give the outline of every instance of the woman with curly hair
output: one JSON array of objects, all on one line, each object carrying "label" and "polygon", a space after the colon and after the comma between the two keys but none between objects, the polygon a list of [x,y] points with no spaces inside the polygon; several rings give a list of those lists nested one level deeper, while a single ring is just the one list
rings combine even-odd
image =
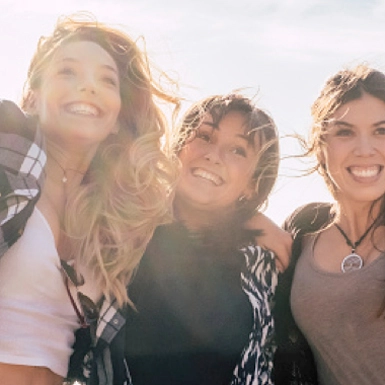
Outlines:
[{"label": "woman with curly hair", "polygon": [[[71,359],[71,368],[81,365],[82,374],[94,382],[116,384],[129,380],[124,362],[116,361],[111,357],[109,344],[123,327],[124,319],[119,309],[129,302],[126,288],[155,228],[169,219],[169,197],[174,178],[175,165],[161,150],[160,140],[165,132],[165,119],[157,104],[157,100],[177,105],[179,99],[164,90],[155,80],[146,55],[131,38],[121,31],[93,20],[74,17],[60,19],[51,35],[40,39],[30,66],[20,109],[12,102],[2,102],[0,111],[2,154],[1,158],[2,193],[1,211],[5,212],[1,236],[3,255],[0,260],[0,376],[2,385],[15,384],[60,384],[66,376],[76,331],[75,355]],[[79,347],[87,352],[79,359]]]},{"label": "woman with curly hair", "polygon": [[174,150],[178,155],[181,165],[181,175],[178,181],[173,205],[176,221],[158,228],[145,253],[133,281],[128,290],[136,308],[128,311],[126,342],[126,356],[134,385],[175,385],[272,384],[271,376],[274,347],[274,328],[271,312],[271,302],[274,294],[278,273],[273,252],[256,244],[255,237],[259,232],[246,230],[244,225],[266,202],[277,176],[279,156],[277,130],[270,116],[241,94],[211,96],[194,104],[186,113],[174,137]]}]

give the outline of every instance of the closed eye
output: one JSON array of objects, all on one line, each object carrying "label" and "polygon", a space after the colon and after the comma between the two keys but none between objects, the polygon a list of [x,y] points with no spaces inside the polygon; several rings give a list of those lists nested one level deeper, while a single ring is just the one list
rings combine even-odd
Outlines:
[{"label": "closed eye", "polygon": [[101,80],[108,84],[110,85],[117,86],[118,86],[118,80],[113,77],[108,76],[104,76]]},{"label": "closed eye", "polygon": [[71,67],[63,67],[59,69],[58,72],[59,75],[73,75],[75,74],[75,70]]}]

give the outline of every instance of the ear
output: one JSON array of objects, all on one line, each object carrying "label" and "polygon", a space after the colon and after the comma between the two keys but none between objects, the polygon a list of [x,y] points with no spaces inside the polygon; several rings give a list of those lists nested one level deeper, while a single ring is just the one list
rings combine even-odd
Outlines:
[{"label": "ear", "polygon": [[244,191],[242,195],[245,198],[243,199],[250,200],[254,196],[255,192],[255,181],[252,179],[249,183],[245,190]]},{"label": "ear", "polygon": [[26,103],[25,110],[29,115],[33,116],[37,116],[38,114],[38,102],[39,96],[38,91],[32,91],[32,90],[28,92]]},{"label": "ear", "polygon": [[317,159],[320,165],[325,166],[326,160],[325,153],[324,155],[324,150],[325,149],[321,148],[318,153],[317,155]]}]

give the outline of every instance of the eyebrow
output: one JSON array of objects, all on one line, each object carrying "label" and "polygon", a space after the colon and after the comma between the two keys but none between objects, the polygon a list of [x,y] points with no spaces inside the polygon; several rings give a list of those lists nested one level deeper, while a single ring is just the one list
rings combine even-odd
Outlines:
[{"label": "eyebrow", "polygon": [[[344,121],[339,120],[335,120],[333,123],[334,125],[348,127],[354,127],[354,124],[349,123]],[[376,126],[385,125],[385,120],[382,120],[373,124],[372,125],[372,126]]]},{"label": "eyebrow", "polygon": [[[247,144],[249,144],[251,143],[250,138],[250,136],[246,134],[236,134],[235,137],[238,138],[239,138],[247,142]],[[219,126],[214,124],[215,123],[203,121],[201,124],[201,126],[203,125],[207,125],[211,127],[216,130],[220,130],[220,128]]]},{"label": "eyebrow", "polygon": [[336,120],[332,121],[332,124],[336,126],[353,127],[354,125],[344,121],[339,120]]},{"label": "eyebrow", "polygon": [[[80,61],[76,59],[71,57],[64,57],[59,59],[55,61],[58,62],[67,62],[76,63]],[[105,69],[109,70],[117,74],[118,76],[118,71],[112,66],[108,64],[102,64],[101,67]]]},{"label": "eyebrow", "polygon": [[249,143],[250,143],[250,136],[241,134],[238,134],[235,136],[244,140]]}]

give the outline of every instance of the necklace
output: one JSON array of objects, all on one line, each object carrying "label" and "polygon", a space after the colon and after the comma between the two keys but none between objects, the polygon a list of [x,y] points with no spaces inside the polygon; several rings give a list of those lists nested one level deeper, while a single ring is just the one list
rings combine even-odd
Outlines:
[{"label": "necklace", "polygon": [[368,228],[360,238],[353,244],[353,243],[339,225],[335,223],[336,228],[337,228],[344,238],[347,244],[352,248],[351,253],[344,258],[341,264],[341,270],[343,273],[361,269],[363,265],[363,261],[362,257],[355,252],[356,248],[360,245],[365,238],[373,227],[376,221],[374,221]]},{"label": "necklace", "polygon": [[70,168],[66,169],[62,166],[56,158],[52,156],[52,153],[49,153],[50,157],[59,167],[62,170],[63,174],[62,180],[63,184],[66,184],[68,180],[67,172],[70,171],[80,174],[84,176],[85,174],[85,172],[75,169]]}]

